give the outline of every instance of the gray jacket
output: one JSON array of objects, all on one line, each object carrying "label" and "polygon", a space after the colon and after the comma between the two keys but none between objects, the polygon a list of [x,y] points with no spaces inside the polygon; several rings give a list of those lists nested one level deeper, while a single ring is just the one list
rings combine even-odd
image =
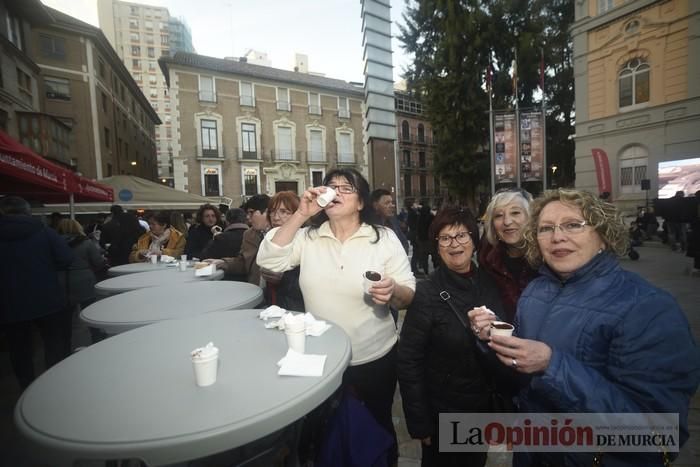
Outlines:
[{"label": "gray jacket", "polygon": [[59,271],[59,282],[66,292],[70,305],[75,305],[95,298],[95,289],[96,278],[94,272],[105,267],[106,262],[99,248],[95,242],[85,237],[70,235],[63,235],[74,253],[74,259],[67,271]]}]

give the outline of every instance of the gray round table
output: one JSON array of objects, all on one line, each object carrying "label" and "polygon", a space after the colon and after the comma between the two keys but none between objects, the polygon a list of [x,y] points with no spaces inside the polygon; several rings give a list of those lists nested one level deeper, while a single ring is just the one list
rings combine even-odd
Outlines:
[{"label": "gray round table", "polygon": [[144,288],[180,284],[191,282],[215,280],[219,280],[223,278],[224,272],[219,269],[215,270],[213,274],[209,276],[195,276],[195,269],[188,269],[182,272],[175,268],[162,268],[158,270],[129,274],[114,277],[101,281],[95,285],[95,290],[97,295],[102,297]]},{"label": "gray round table", "polygon": [[[300,377],[278,376],[277,362],[287,351],[286,337],[282,331],[266,329],[256,316],[260,310],[237,310],[209,313],[186,319],[164,321],[123,333],[102,341],[72,355],[47,371],[25,390],[15,408],[15,422],[32,455],[54,466],[69,465],[76,459],[125,459],[138,458],[153,466],[182,462],[238,447],[270,434],[296,421],[322,403],[341,385],[343,373],[350,360],[351,350],[349,338],[338,326],[334,326],[321,336],[307,338],[307,353],[328,355],[322,377]],[[212,340],[220,350],[220,363],[217,382],[211,386],[202,388],[195,385],[189,351]]]},{"label": "gray round table", "polygon": [[174,284],[157,287],[150,287],[114,295],[95,302],[81,311],[80,317],[88,326],[102,329],[108,334],[116,334],[145,325],[164,320],[185,318],[213,311],[253,308],[262,302],[263,298],[262,288],[249,283],[232,281],[201,281],[182,284]]},{"label": "gray round table", "polygon": [[[111,277],[119,276],[129,274],[162,270],[168,268],[172,268],[177,269],[177,263],[163,263],[153,264],[149,262],[140,262],[136,263],[130,263],[112,267],[108,269],[107,274]],[[172,266],[166,266],[166,264],[172,264]]]}]

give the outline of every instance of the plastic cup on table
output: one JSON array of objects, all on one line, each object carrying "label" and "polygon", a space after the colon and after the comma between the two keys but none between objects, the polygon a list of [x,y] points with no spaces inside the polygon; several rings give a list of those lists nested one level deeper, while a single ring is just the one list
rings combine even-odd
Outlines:
[{"label": "plastic cup on table", "polygon": [[216,382],[218,369],[218,360],[219,352],[218,348],[209,346],[192,351],[191,358],[197,386],[204,387],[212,385]]},{"label": "plastic cup on table", "polygon": [[305,353],[305,343],[306,337],[305,328],[305,324],[302,320],[300,323],[294,323],[294,325],[289,325],[285,322],[285,334],[287,339],[288,347],[293,350],[301,354]]}]

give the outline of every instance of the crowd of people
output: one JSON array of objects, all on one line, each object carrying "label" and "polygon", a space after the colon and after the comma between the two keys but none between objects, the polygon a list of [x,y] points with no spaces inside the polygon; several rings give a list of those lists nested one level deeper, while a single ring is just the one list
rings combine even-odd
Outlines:
[{"label": "crowd of people", "polygon": [[[511,188],[496,192],[479,220],[465,206],[447,205],[438,210],[411,201],[397,214],[392,193],[381,188],[372,192],[366,179],[352,168],[328,171],[321,186],[308,188],[300,195],[290,191],[256,195],[224,214],[215,205],[202,205],[189,227],[180,213],[146,213],[147,231],[135,216],[114,205],[107,223],[86,229],[71,219],[57,219],[55,231],[32,216],[28,203],[17,197],[0,198],[0,253],[13,268],[3,267],[0,321],[8,331],[13,368],[23,388],[32,381],[31,328],[36,324],[44,340],[46,365],[50,366],[71,352],[65,326],[77,309],[94,301],[95,274],[109,266],[147,260],[152,255],[186,255],[204,260],[225,271],[225,279],[250,282],[265,288],[265,302],[333,322],[349,335],[353,356],[343,378],[342,395],[356,398],[391,439],[391,448],[383,454],[387,465],[396,465],[398,451],[391,409],[398,382],[409,434],[422,443],[422,466],[485,465],[487,453],[449,453],[439,451],[439,414],[445,412],[491,412],[505,410],[495,406],[495,394],[513,412],[678,412],[681,445],[687,440],[689,402],[700,381],[700,354],[684,314],[673,297],[620,266],[618,258],[629,251],[630,233],[615,205],[581,190],[566,189],[547,191],[535,199],[525,190]],[[595,453],[565,452],[517,452],[513,458],[516,466],[593,465]],[[664,465],[658,454],[606,452],[604,465]],[[494,320],[514,325],[513,336],[490,335]],[[332,189],[336,195],[324,208],[317,200]],[[370,288],[365,287],[368,270],[379,276]],[[397,330],[397,310],[406,310],[402,328]],[[41,284],[42,293],[35,293],[32,284]],[[90,234],[99,229],[99,243]]]}]

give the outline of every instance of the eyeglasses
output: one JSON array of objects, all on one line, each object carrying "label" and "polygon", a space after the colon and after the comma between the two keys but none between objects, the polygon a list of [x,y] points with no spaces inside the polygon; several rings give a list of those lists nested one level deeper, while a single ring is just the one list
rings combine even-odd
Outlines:
[{"label": "eyeglasses", "polygon": [[537,231],[537,235],[541,237],[546,237],[554,235],[556,229],[559,228],[562,233],[567,234],[572,234],[574,235],[583,232],[586,225],[590,225],[585,221],[569,221],[564,223],[551,225],[544,225],[538,226]]},{"label": "eyeglasses", "polygon": [[281,209],[272,210],[270,213],[270,217],[274,217],[276,216],[283,217],[287,217],[293,214],[293,212],[283,208],[279,208]]},{"label": "eyeglasses", "polygon": [[351,194],[356,192],[358,190],[353,186],[348,184],[344,184],[342,185],[326,185],[329,187],[333,189],[337,192],[341,194]]},{"label": "eyeglasses", "polygon": [[444,247],[448,247],[452,245],[453,240],[456,240],[459,245],[463,245],[467,244],[471,242],[471,233],[467,231],[462,231],[453,236],[447,235],[441,235],[436,238],[440,246]]}]

